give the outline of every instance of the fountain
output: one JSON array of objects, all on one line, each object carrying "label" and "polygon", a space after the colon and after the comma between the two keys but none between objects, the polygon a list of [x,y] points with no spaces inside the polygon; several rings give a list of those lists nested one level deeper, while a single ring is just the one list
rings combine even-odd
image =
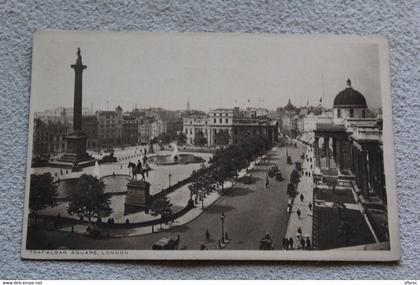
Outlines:
[{"label": "fountain", "polygon": [[174,150],[172,154],[172,159],[175,161],[179,160],[178,159],[179,153],[178,149],[177,144],[174,144]]},{"label": "fountain", "polygon": [[173,144],[173,150],[172,154],[158,155],[157,155],[150,159],[158,165],[169,165],[182,164],[197,163],[201,163],[205,161],[202,157],[191,154],[187,154],[187,153],[180,154],[178,148],[176,144]]},{"label": "fountain", "polygon": [[101,178],[100,171],[100,167],[98,161],[96,161],[95,164],[93,171],[93,176],[99,179]]}]

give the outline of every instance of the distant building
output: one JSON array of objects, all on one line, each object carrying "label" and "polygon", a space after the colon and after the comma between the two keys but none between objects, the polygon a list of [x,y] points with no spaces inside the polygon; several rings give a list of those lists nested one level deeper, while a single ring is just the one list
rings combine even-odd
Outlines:
[{"label": "distant building", "polygon": [[34,156],[46,155],[49,154],[49,138],[48,125],[40,119],[36,118],[34,121],[33,132],[33,147],[32,151]]},{"label": "distant building", "polygon": [[187,135],[187,144],[194,144],[195,138],[198,133],[202,133],[207,140],[207,145],[211,147],[217,145],[216,137],[219,132],[226,132],[229,137],[229,143],[234,144],[238,143],[248,136],[253,135],[262,135],[264,136],[273,143],[278,140],[278,122],[265,118],[257,118],[252,116],[248,116],[250,112],[238,110],[240,109],[236,107],[232,109],[221,108],[210,110],[207,115],[183,117],[183,132]]},{"label": "distant building", "polygon": [[333,114],[331,113],[322,113],[324,114],[317,115],[309,114],[311,115],[306,115],[303,119],[303,132],[307,133],[309,132],[313,132],[316,128],[316,124],[319,123],[324,123],[328,124],[333,122]]},{"label": "distant building", "polygon": [[154,120],[155,119],[149,117],[145,117],[138,120],[138,139],[140,143],[148,143],[149,141],[152,137],[152,123]]},{"label": "distant building", "polygon": [[125,114],[127,115],[123,115],[122,128],[122,144],[127,145],[136,145],[138,142],[138,122],[137,118],[131,115]]},{"label": "distant building", "polygon": [[161,120],[154,120],[151,124],[151,137],[155,138],[159,136],[161,134],[165,133],[165,125],[163,121]]},{"label": "distant building", "polygon": [[33,152],[34,156],[45,155],[56,155],[65,151],[66,149],[66,142],[65,138],[70,127],[59,122],[45,122],[40,119],[35,119],[34,122],[33,145]]},{"label": "distant building", "polygon": [[82,116],[82,132],[88,136],[86,145],[87,149],[91,149],[93,150],[98,148],[99,147],[98,138],[98,125],[97,116],[93,115],[90,115],[86,116]]},{"label": "distant building", "polygon": [[247,117],[255,118],[268,117],[269,115],[269,110],[268,110],[264,108],[260,108],[248,107],[245,112],[247,113]]},{"label": "distant building", "polygon": [[[49,109],[39,112],[34,112],[34,118],[42,120],[44,122],[52,122],[56,123],[69,124],[72,128],[73,118],[73,108],[70,108],[58,107],[54,109]],[[91,116],[95,115],[92,111],[87,108],[82,108],[82,116]]]},{"label": "distant building", "polygon": [[114,111],[97,111],[98,131],[98,142],[101,147],[111,147],[116,145],[120,145],[122,142],[122,127],[123,119],[122,108],[118,106]]},{"label": "distant building", "polygon": [[170,138],[174,138],[179,132],[182,132],[183,126],[183,121],[178,119],[179,120],[173,120],[164,122],[165,125],[164,130],[165,128],[165,132]]}]

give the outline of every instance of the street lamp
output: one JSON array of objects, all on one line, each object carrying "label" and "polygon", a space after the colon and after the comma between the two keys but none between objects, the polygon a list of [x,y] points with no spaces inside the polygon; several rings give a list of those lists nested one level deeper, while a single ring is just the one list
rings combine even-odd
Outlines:
[{"label": "street lamp", "polygon": [[265,187],[268,188],[269,184],[268,170],[268,166],[269,162],[268,151],[266,154],[266,180]]},{"label": "street lamp", "polygon": [[172,176],[170,172],[168,176],[169,180],[169,187],[168,188],[172,187],[171,186],[171,176]]},{"label": "street lamp", "polygon": [[222,243],[224,243],[224,222],[225,216],[223,210],[220,216],[221,223],[222,235]]}]

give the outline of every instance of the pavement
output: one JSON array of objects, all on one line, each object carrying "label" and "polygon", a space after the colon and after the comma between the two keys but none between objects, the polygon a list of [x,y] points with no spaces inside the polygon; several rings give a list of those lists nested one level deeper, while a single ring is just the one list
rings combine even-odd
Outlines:
[{"label": "pavement", "polygon": [[[310,176],[302,175],[299,182],[297,190],[298,192],[296,196],[292,201],[292,209],[287,229],[285,236],[288,240],[291,236],[294,240],[293,245],[294,249],[300,248],[300,240],[302,236],[306,239],[306,237],[309,237],[312,243],[313,219],[313,211],[309,209],[309,203],[314,204],[313,199],[313,183],[312,174]],[[311,162],[304,158],[302,165],[303,173],[307,172],[312,173],[311,169]],[[297,143],[301,145],[301,147],[305,148],[307,147],[300,142]],[[305,155],[311,156],[311,153],[305,151]],[[300,219],[297,213],[299,209],[301,213]],[[299,227],[301,229],[302,234],[301,236],[298,232]],[[299,195],[303,195],[303,200],[302,202]]]},{"label": "pavement", "polygon": [[[174,221],[174,222],[157,226],[138,227],[123,229],[113,229],[110,233],[110,237],[119,237],[136,236],[154,233],[157,232],[166,231],[178,226],[188,223],[192,221],[204,212],[224,194],[220,188],[215,189],[217,190],[210,193],[192,209],[185,214]],[[188,187],[191,184],[187,184],[167,195],[174,207],[183,208],[187,205],[190,196],[190,191]],[[122,223],[128,218],[132,223],[142,222],[150,220],[154,220],[158,218],[144,212],[140,212],[125,216],[124,215],[124,220],[118,221]],[[82,234],[87,234],[87,228],[86,224],[79,224],[61,228],[60,231],[77,233]],[[225,192],[229,190],[236,184],[230,181],[226,181],[223,186]],[[260,161],[253,161],[248,168],[248,171],[252,171]],[[243,169],[238,174],[239,179],[247,175],[247,170]]]},{"label": "pavement", "polygon": [[[267,165],[263,163],[256,166],[252,172],[253,184],[237,183],[222,196],[215,200],[213,204],[207,202],[208,207],[189,222],[182,224],[175,224],[159,232],[141,235],[110,238],[93,239],[84,235],[59,231],[46,231],[29,229],[28,248],[41,248],[45,246],[56,248],[63,246],[72,249],[150,249],[155,242],[164,237],[170,237],[175,238],[180,235],[180,249],[199,249],[203,244],[210,250],[218,249],[218,241],[222,235],[222,222],[220,216],[223,211],[225,217],[223,221],[223,233],[228,233],[228,241],[223,250],[258,250],[260,240],[266,233],[270,234],[275,249],[281,249],[281,240],[285,236],[289,219],[287,212],[287,181],[294,166],[286,164],[286,149],[282,147],[275,147],[269,154],[270,164],[276,163],[283,174],[285,181],[276,181],[270,178],[269,186],[265,188],[266,170]],[[297,161],[304,150],[301,145],[297,148],[289,148],[288,152],[292,157],[292,161]],[[210,238],[207,242],[205,235],[207,229],[210,234]],[[196,211],[201,210],[198,206]]]}]

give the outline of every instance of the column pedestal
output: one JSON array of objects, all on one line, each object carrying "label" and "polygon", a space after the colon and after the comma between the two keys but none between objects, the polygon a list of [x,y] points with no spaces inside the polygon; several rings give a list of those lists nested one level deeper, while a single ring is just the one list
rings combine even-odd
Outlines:
[{"label": "column pedestal", "polygon": [[144,209],[147,213],[151,198],[150,193],[150,183],[143,181],[139,181],[131,180],[127,185],[127,193],[125,201],[125,213],[131,213],[143,211]]}]

